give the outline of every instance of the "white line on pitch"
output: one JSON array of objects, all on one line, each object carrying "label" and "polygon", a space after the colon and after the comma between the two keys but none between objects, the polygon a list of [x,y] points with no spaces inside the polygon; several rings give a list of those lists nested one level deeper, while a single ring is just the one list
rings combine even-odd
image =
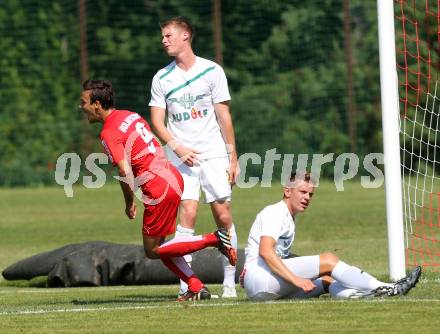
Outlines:
[{"label": "white line on pitch", "polygon": [[[37,310],[7,311],[0,312],[0,316],[15,315],[33,315],[37,314],[60,313],[92,312],[107,311],[134,310],[161,309],[172,309],[184,307],[218,307],[237,306],[260,305],[294,304],[305,304],[328,303],[332,300],[281,300],[283,301],[260,302],[250,302],[218,303],[177,303],[173,305],[154,305],[134,306],[112,307],[84,308],[72,308],[48,310],[41,309]],[[423,303],[435,303],[440,302],[440,299],[400,299],[397,298],[393,299],[376,299],[362,300],[362,302],[375,303],[389,303],[400,302]],[[334,302],[339,303],[348,301],[339,300]]]}]

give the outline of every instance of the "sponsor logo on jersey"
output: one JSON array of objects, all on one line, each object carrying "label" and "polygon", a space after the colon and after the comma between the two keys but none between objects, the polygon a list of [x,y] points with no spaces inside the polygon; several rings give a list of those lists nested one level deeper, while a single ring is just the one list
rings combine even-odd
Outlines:
[{"label": "sponsor logo on jersey", "polygon": [[184,112],[180,113],[172,114],[172,121],[175,122],[188,121],[193,119],[204,118],[208,116],[208,111],[207,109],[201,110],[197,110],[196,108],[192,108],[190,112]]},{"label": "sponsor logo on jersey", "polygon": [[194,106],[195,102],[203,98],[207,94],[198,95],[195,97],[190,94],[191,93],[187,93],[182,96],[181,95],[180,99],[174,98],[168,98],[168,102],[169,100],[171,104],[176,103],[180,104],[179,105],[187,110],[191,109]]}]

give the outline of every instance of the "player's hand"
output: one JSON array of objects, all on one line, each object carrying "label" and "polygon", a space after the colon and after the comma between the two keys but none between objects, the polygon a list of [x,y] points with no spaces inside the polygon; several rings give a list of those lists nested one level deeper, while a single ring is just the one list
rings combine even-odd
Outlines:
[{"label": "player's hand", "polygon": [[128,206],[126,206],[125,212],[128,218],[130,219],[134,219],[136,216],[136,205],[134,202],[132,205]]},{"label": "player's hand", "polygon": [[200,161],[198,155],[200,152],[191,148],[186,147],[182,145],[179,145],[174,151],[181,160],[184,163],[188,166],[191,167],[200,165]]},{"label": "player's hand", "polygon": [[236,182],[240,173],[240,168],[238,163],[236,159],[231,159],[229,166],[228,173],[228,180],[231,186],[235,185]]},{"label": "player's hand", "polygon": [[305,293],[311,292],[312,290],[316,288],[316,285],[310,280],[309,279],[297,278],[294,283],[294,285],[304,290]]}]

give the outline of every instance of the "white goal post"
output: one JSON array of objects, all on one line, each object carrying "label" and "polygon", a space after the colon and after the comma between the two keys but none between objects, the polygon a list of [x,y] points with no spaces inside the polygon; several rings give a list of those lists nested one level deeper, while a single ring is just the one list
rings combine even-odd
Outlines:
[{"label": "white goal post", "polygon": [[381,100],[384,153],[387,223],[389,271],[391,279],[395,281],[405,276],[405,253],[403,219],[402,192],[402,186],[399,133],[400,133],[399,118],[399,102],[395,44],[393,0],[377,0],[379,43]]}]

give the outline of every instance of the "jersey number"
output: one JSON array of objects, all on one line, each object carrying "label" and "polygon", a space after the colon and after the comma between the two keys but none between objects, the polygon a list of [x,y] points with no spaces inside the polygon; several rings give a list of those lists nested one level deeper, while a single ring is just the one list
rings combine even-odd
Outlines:
[{"label": "jersey number", "polygon": [[156,152],[156,147],[155,147],[153,142],[154,136],[146,129],[144,124],[141,122],[137,122],[135,125],[136,131],[148,146],[148,148],[149,152],[154,153]]}]

